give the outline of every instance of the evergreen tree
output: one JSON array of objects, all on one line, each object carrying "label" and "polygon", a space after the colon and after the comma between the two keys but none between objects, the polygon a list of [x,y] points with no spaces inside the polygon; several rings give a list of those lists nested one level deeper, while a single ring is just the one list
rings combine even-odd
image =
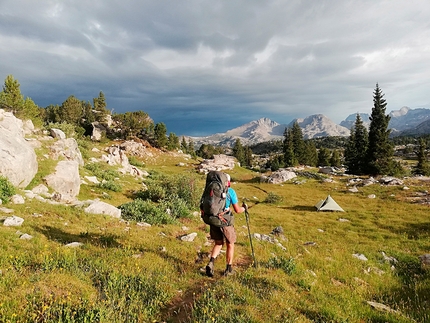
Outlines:
[{"label": "evergreen tree", "polygon": [[244,165],[250,167],[252,167],[253,155],[253,153],[250,147],[248,146],[246,146],[244,152]]},{"label": "evergreen tree", "polygon": [[348,168],[347,172],[353,174],[360,175],[365,173],[366,169],[366,155],[368,144],[368,133],[366,127],[365,127],[359,114],[357,114],[354,126],[351,130],[350,136],[347,143],[344,154],[345,164]]},{"label": "evergreen tree", "polygon": [[75,97],[76,96],[71,95],[64,101],[60,107],[60,113],[61,121],[64,122],[74,125],[79,125],[81,122],[84,115],[84,103],[80,100]]},{"label": "evergreen tree", "polygon": [[121,134],[123,137],[132,136],[136,136],[142,138],[150,134],[152,135],[154,132],[154,125],[152,120],[146,112],[140,110],[139,111],[129,112],[122,114],[117,114],[113,115],[113,119],[119,126],[121,130]]},{"label": "evergreen tree", "polygon": [[390,174],[393,172],[394,164],[392,158],[394,151],[389,139],[390,130],[387,128],[390,120],[390,116],[385,114],[387,104],[383,94],[377,82],[373,99],[374,104],[370,118],[371,122],[369,128],[368,143],[369,141],[366,157],[366,173],[372,175],[377,175]]},{"label": "evergreen tree", "polygon": [[15,114],[21,111],[23,107],[24,98],[20,90],[20,85],[18,81],[14,79],[13,75],[8,75],[5,80],[3,87],[3,91],[1,93],[0,98],[0,102],[6,106],[12,109]]},{"label": "evergreen tree", "polygon": [[292,137],[294,150],[294,154],[299,164],[305,164],[306,159],[305,152],[305,148],[302,131],[297,121],[296,120],[293,124],[292,131]]},{"label": "evergreen tree", "polygon": [[184,136],[182,136],[181,145],[180,143],[180,148],[183,152],[184,153],[188,153],[188,145]]},{"label": "evergreen tree", "polygon": [[293,140],[292,129],[288,128],[285,128],[284,132],[283,151],[283,157],[284,165],[287,167],[292,167],[297,165],[298,163],[296,156],[294,152],[294,145]]},{"label": "evergreen tree", "polygon": [[328,166],[330,163],[330,151],[326,148],[322,147],[318,152],[318,166]]},{"label": "evergreen tree", "polygon": [[155,125],[154,132],[154,136],[156,147],[161,148],[163,148],[167,146],[168,140],[166,135],[167,131],[167,129],[164,123],[160,122]]},{"label": "evergreen tree", "polygon": [[187,149],[187,153],[191,155],[192,157],[196,157],[196,154],[194,146],[194,141],[193,143],[192,139],[189,139]]},{"label": "evergreen tree", "polygon": [[209,144],[202,144],[198,150],[197,149],[196,155],[205,159],[211,159],[213,158],[215,154],[219,154],[223,153],[223,149],[220,147],[215,147]]},{"label": "evergreen tree", "polygon": [[47,123],[61,123],[61,118],[60,109],[59,105],[50,105],[45,108],[45,116],[44,121]]},{"label": "evergreen tree", "polygon": [[167,141],[167,149],[171,151],[179,148],[180,144],[179,143],[179,139],[176,135],[175,133],[170,132]]},{"label": "evergreen tree", "polygon": [[233,155],[238,161],[241,165],[245,165],[246,164],[245,155],[245,150],[239,138],[237,138],[234,145],[233,150]]},{"label": "evergreen tree", "polygon": [[5,80],[3,87],[2,92],[0,92],[0,106],[9,109],[13,112],[16,117],[23,119],[31,119],[36,124],[41,123],[39,107],[28,97],[24,99],[24,97],[21,92],[20,87],[18,80],[14,79],[13,75],[8,75]]},{"label": "evergreen tree", "polygon": [[107,109],[106,100],[103,92],[101,90],[98,97],[93,99],[94,113],[94,115],[95,121],[102,122],[104,122],[106,117],[109,113]]},{"label": "evergreen tree", "polygon": [[339,153],[336,149],[332,151],[330,159],[330,165],[334,167],[340,167],[341,165],[341,158]]},{"label": "evergreen tree", "polygon": [[418,161],[416,166],[415,166],[413,170],[414,174],[422,175],[426,176],[430,175],[430,166],[427,157],[426,147],[426,143],[423,138],[419,138],[419,145],[417,153],[416,151]]},{"label": "evergreen tree", "polygon": [[304,142],[305,148],[305,156],[304,164],[306,165],[313,166],[317,166],[318,162],[318,152],[315,145],[316,144],[312,141],[308,140]]}]

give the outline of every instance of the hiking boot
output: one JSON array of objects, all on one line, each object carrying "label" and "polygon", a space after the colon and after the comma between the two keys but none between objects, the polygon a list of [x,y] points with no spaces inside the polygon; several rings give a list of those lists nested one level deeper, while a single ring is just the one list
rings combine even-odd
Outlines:
[{"label": "hiking boot", "polygon": [[209,262],[207,266],[206,267],[206,275],[209,277],[213,277],[214,275],[214,264],[213,262]]},{"label": "hiking boot", "polygon": [[230,276],[234,274],[234,273],[233,269],[230,268],[229,270],[228,268],[224,271],[223,276]]}]

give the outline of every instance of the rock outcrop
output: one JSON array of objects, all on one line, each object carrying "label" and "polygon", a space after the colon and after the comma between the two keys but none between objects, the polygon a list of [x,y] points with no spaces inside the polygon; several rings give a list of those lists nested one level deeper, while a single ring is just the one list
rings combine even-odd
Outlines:
[{"label": "rock outcrop", "polygon": [[6,177],[14,186],[24,188],[29,184],[36,174],[38,169],[37,157],[34,150],[30,144],[25,140],[24,135],[23,122],[19,119],[18,119],[10,112],[0,109],[0,175]]},{"label": "rock outcrop", "polygon": [[57,194],[57,200],[65,202],[73,202],[76,198],[79,193],[80,187],[79,165],[77,161],[60,161],[57,165],[54,173],[44,177],[48,187],[52,188]]}]

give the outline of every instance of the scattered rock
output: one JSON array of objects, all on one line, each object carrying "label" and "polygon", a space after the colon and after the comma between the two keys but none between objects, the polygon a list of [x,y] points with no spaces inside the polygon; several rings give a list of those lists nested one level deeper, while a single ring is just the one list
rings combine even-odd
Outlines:
[{"label": "scattered rock", "polygon": [[350,222],[350,220],[343,218],[339,218],[338,221],[341,222]]},{"label": "scattered rock", "polygon": [[223,154],[218,154],[220,155],[215,155],[214,154],[213,159],[204,159],[198,167],[200,172],[205,174],[212,170],[218,171],[231,170],[235,167],[236,163],[236,159],[232,156],[228,156]]},{"label": "scattered rock", "polygon": [[380,311],[392,313],[396,313],[398,314],[401,313],[397,311],[393,309],[392,309],[388,306],[381,303],[371,301],[367,301],[368,304],[375,309]]},{"label": "scattered rock", "polygon": [[30,240],[34,237],[28,234],[25,233],[23,234],[19,237],[19,239],[26,240]]},{"label": "scattered rock", "polygon": [[16,194],[11,197],[11,203],[16,204],[24,204],[25,202],[24,198],[20,195]]},{"label": "scattered rock", "polygon": [[64,247],[73,248],[75,248],[83,246],[83,243],[79,242],[74,242],[64,245]]},{"label": "scattered rock", "polygon": [[56,139],[66,139],[66,135],[65,134],[62,130],[54,128],[51,128],[50,131],[51,136]]},{"label": "scattered rock", "polygon": [[276,227],[272,230],[271,234],[278,235],[282,235],[284,232],[282,226],[278,226]]},{"label": "scattered rock", "polygon": [[92,203],[87,207],[84,210],[85,213],[107,215],[116,218],[120,218],[121,216],[121,210],[118,208],[107,203],[100,201],[95,200],[97,201],[92,201]]},{"label": "scattered rock", "polygon": [[351,187],[353,188],[348,189],[349,192],[356,193],[358,192],[358,188],[355,186]]},{"label": "scattered rock", "polygon": [[15,210],[4,207],[0,207],[0,212],[7,213],[7,214],[11,213],[15,212],[13,211]]},{"label": "scattered rock", "polygon": [[292,171],[285,169],[279,169],[271,174],[271,176],[267,177],[265,181],[268,183],[274,184],[278,184],[283,183],[289,180],[297,177],[296,173]]},{"label": "scattered rock", "polygon": [[309,246],[316,246],[317,245],[316,242],[310,241],[306,242],[302,245]]},{"label": "scattered rock", "polygon": [[430,254],[426,254],[419,256],[419,258],[421,262],[422,265],[426,266],[430,266]]},{"label": "scattered rock", "polygon": [[38,185],[31,190],[31,192],[33,192],[35,194],[43,195],[47,195],[49,191],[48,187],[44,186],[46,185],[40,184]]},{"label": "scattered rock", "polygon": [[368,261],[367,257],[365,255],[356,253],[357,254],[353,254],[352,256],[360,260],[364,261]]},{"label": "scattered rock", "polygon": [[8,217],[4,220],[3,225],[6,226],[21,226],[24,221],[24,219],[17,216],[11,216],[13,217]]},{"label": "scattered rock", "polygon": [[384,259],[384,261],[385,261],[391,264],[397,264],[398,262],[398,260],[396,258],[389,256],[386,255],[384,251],[381,252],[381,253]]},{"label": "scattered rock", "polygon": [[144,222],[137,222],[136,225],[142,227],[151,227],[151,224]]},{"label": "scattered rock", "polygon": [[193,240],[197,237],[197,233],[193,232],[194,233],[191,233],[187,235],[181,236],[180,239],[182,241],[190,242],[195,241]]}]

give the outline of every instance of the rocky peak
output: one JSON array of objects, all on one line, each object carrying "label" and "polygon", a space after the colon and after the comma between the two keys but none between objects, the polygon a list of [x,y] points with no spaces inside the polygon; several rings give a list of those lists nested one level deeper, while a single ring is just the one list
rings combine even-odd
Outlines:
[{"label": "rocky peak", "polygon": [[296,121],[302,130],[303,136],[305,139],[309,139],[318,137],[335,136],[349,136],[350,130],[342,126],[336,124],[324,115],[320,114],[316,114],[307,117],[303,119],[297,119],[293,120],[290,126]]}]

